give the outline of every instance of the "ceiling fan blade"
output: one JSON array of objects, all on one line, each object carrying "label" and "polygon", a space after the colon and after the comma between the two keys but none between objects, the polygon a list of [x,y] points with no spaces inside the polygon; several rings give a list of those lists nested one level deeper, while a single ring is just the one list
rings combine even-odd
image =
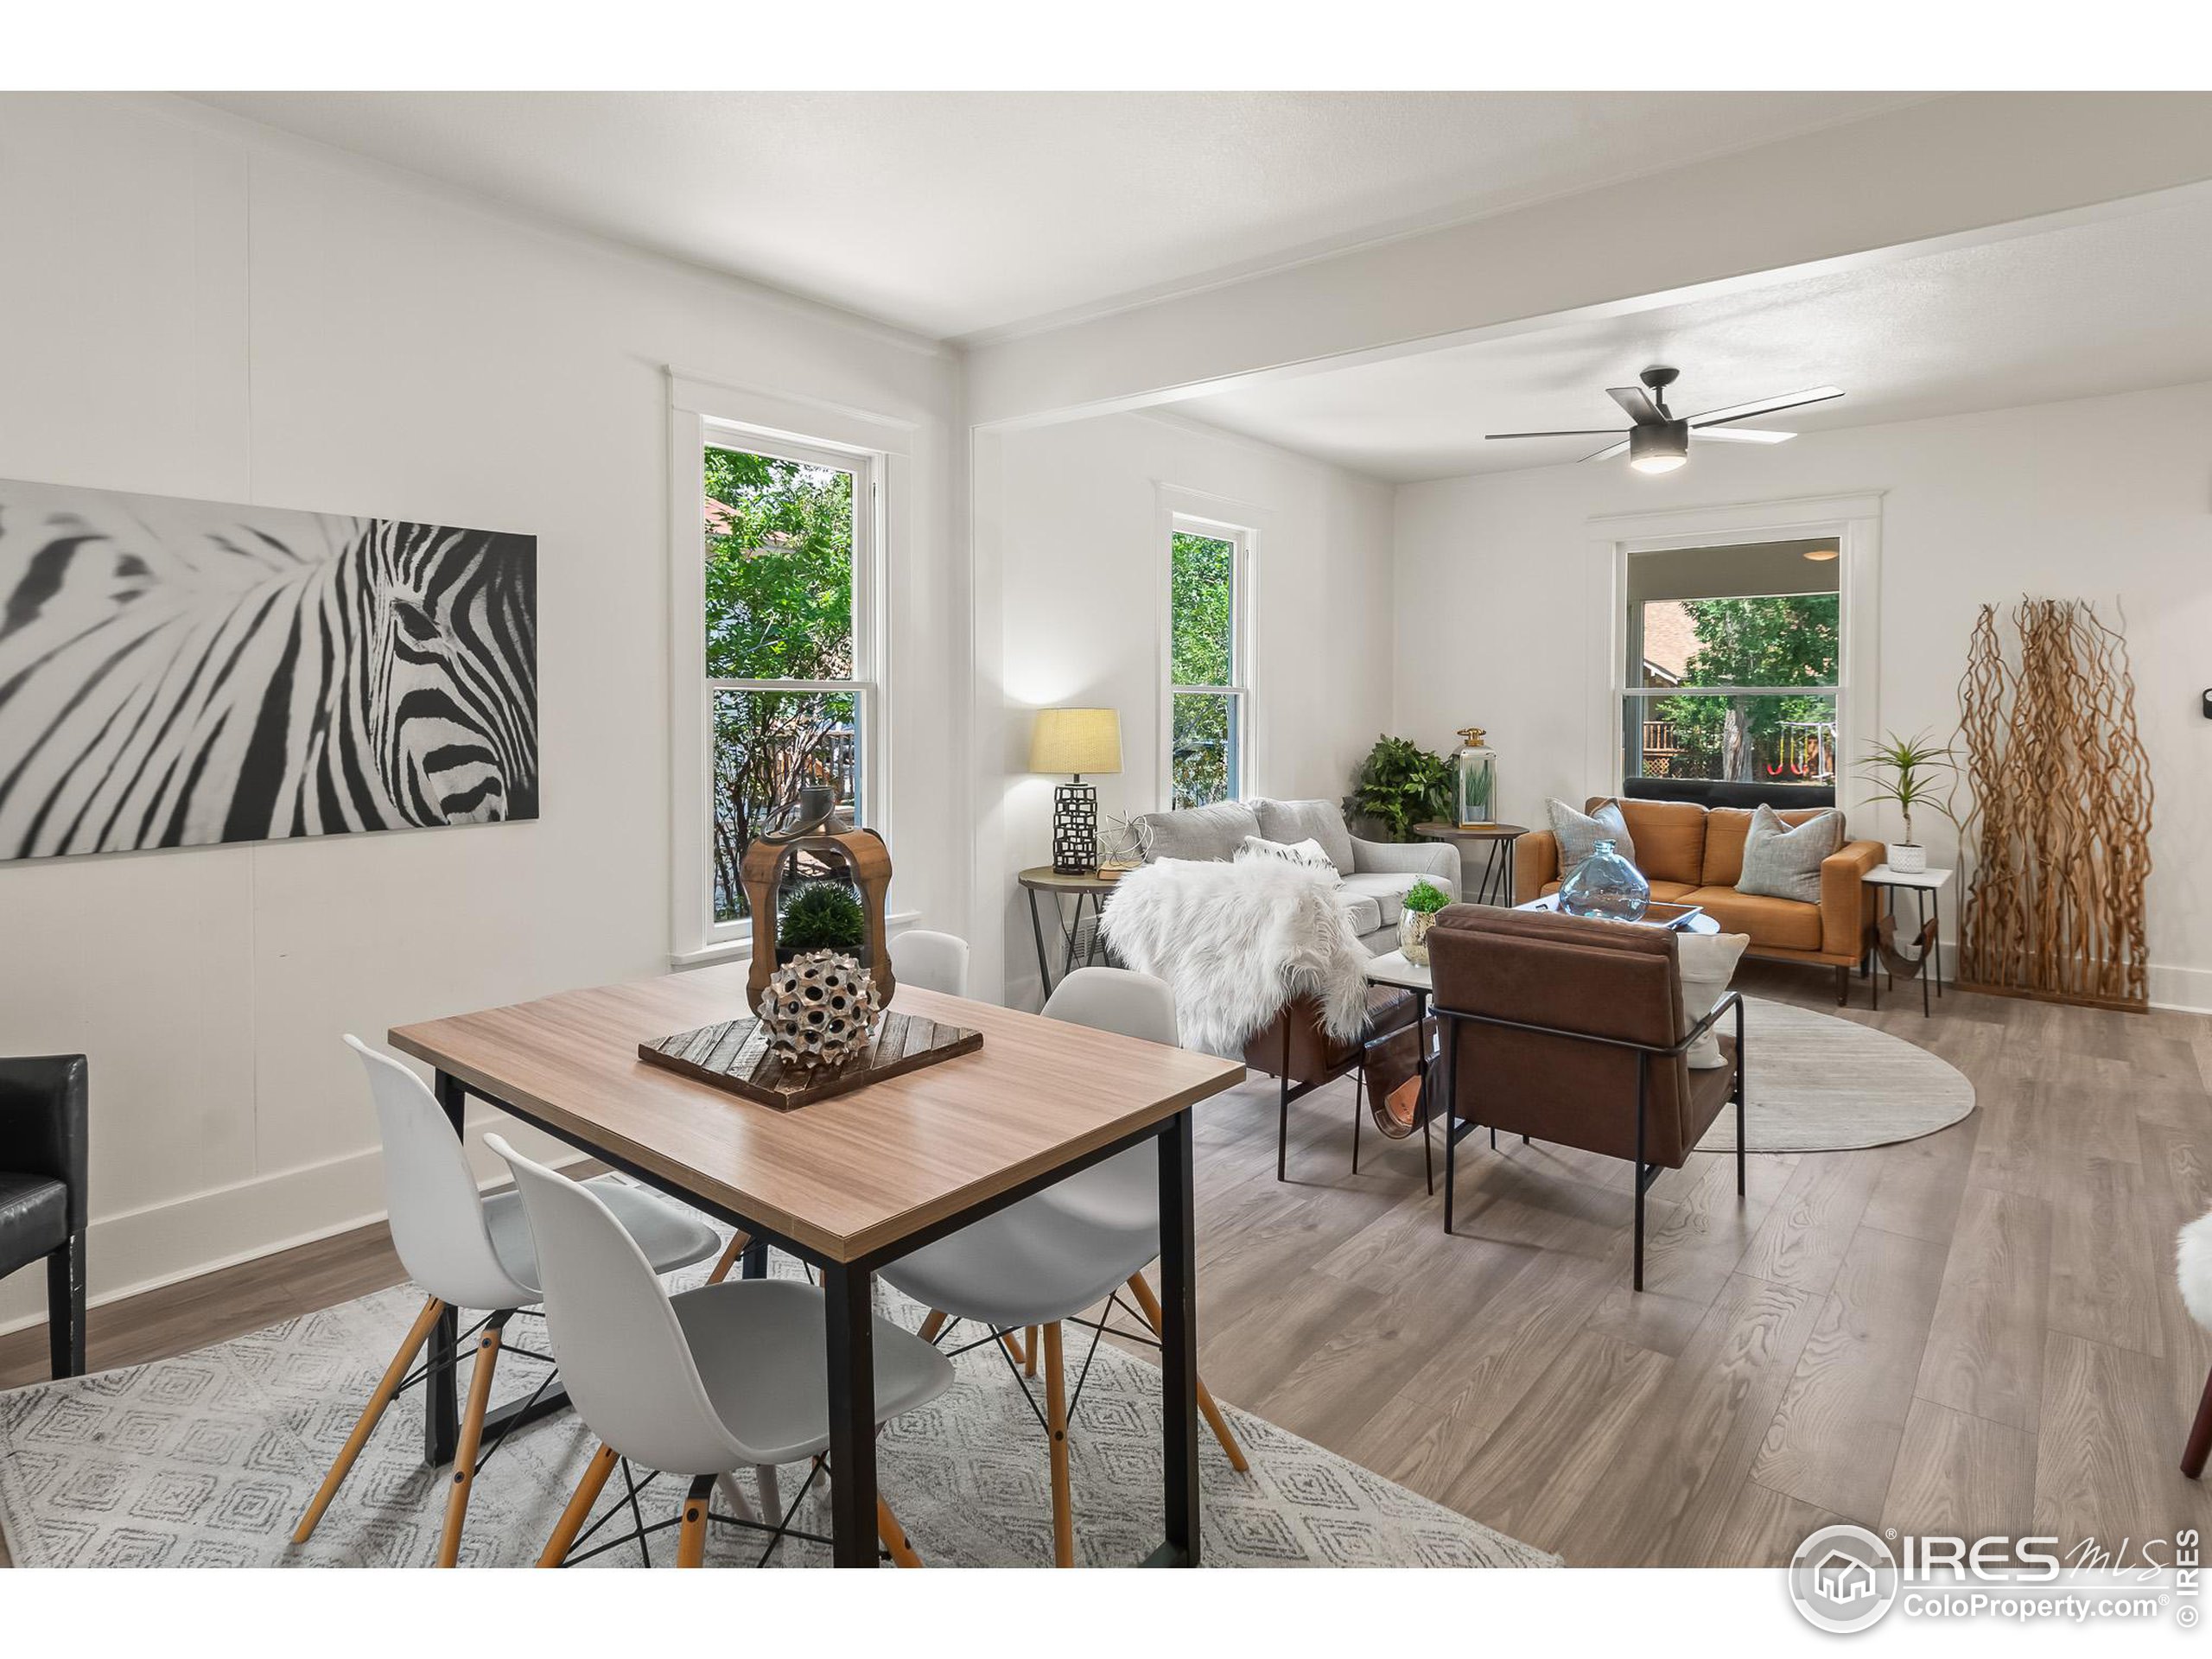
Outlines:
[{"label": "ceiling fan blade", "polygon": [[1689,417],[1692,427],[1698,428],[1736,421],[1840,397],[1845,395],[1841,389],[1832,386],[1821,386],[1772,397],[1713,410]]},{"label": "ceiling fan blade", "polygon": [[1488,440],[1549,437],[1599,435],[1618,436],[1622,435],[1615,429],[1586,429],[1543,431],[1519,432],[1484,435]]},{"label": "ceiling fan blade", "polygon": [[1627,453],[1630,447],[1626,439],[1582,458],[1586,461],[1595,461],[1612,458]]},{"label": "ceiling fan blade", "polygon": [[1607,389],[1607,392],[1637,425],[1661,423],[1664,417],[1644,389],[1638,387],[1617,387]]},{"label": "ceiling fan blade", "polygon": [[1696,429],[1696,440],[1758,444],[1773,444],[1789,441],[1796,437],[1796,433],[1766,429],[1749,429],[1722,427]]}]

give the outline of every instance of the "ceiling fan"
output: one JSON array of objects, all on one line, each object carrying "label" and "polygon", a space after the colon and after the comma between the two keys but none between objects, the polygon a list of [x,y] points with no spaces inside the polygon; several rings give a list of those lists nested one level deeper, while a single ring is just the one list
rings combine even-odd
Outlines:
[{"label": "ceiling fan", "polygon": [[1769,444],[1785,442],[1797,435],[1790,432],[1734,429],[1731,423],[1843,396],[1842,389],[1823,386],[1709,410],[1695,416],[1678,417],[1667,407],[1666,390],[1680,375],[1675,368],[1656,365],[1641,372],[1642,387],[1609,387],[1608,393],[1625,411],[1633,423],[1626,432],[1600,429],[1485,435],[1491,440],[1599,435],[1618,440],[1582,459],[1595,461],[1628,453],[1631,467],[1648,474],[1669,472],[1686,463],[1693,430],[1703,440]]}]

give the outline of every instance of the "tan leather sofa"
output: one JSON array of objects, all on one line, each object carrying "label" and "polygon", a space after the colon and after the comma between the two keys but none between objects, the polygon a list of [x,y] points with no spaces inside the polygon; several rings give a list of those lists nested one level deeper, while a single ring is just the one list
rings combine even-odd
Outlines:
[{"label": "tan leather sofa", "polygon": [[[1848,999],[1848,969],[1866,960],[1874,936],[1875,893],[1863,878],[1885,859],[1880,842],[1849,841],[1822,863],[1821,902],[1816,905],[1737,892],[1744,849],[1753,813],[1746,809],[1706,807],[1695,803],[1616,798],[1635,846],[1637,865],[1651,884],[1653,898],[1700,906],[1727,931],[1751,937],[1748,956],[1834,966],[1840,1003]],[[1548,830],[1522,836],[1515,848],[1516,904],[1526,904],[1559,887],[1558,841]],[[1830,808],[1780,810],[1786,823],[1799,824]],[[1609,798],[1592,798],[1584,809],[1592,812]]]}]

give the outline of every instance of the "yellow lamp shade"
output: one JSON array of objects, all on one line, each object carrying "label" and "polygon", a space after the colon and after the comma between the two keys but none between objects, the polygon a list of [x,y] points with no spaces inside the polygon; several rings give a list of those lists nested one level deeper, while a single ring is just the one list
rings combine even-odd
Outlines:
[{"label": "yellow lamp shade", "polygon": [[1122,768],[1122,753],[1117,712],[1111,709],[1047,709],[1036,711],[1028,768],[1032,772],[1073,775],[1118,774]]}]

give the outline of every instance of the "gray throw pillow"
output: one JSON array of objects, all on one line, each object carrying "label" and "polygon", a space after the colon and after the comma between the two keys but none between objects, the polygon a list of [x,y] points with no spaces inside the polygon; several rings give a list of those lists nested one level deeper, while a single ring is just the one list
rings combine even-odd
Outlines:
[{"label": "gray throw pillow", "polygon": [[1595,851],[1599,840],[1613,841],[1616,853],[1633,865],[1637,861],[1635,846],[1617,803],[1610,801],[1602,804],[1594,814],[1586,814],[1554,798],[1547,803],[1552,828],[1559,846],[1559,880],[1563,884]]},{"label": "gray throw pillow", "polygon": [[1355,870],[1352,840],[1339,808],[1334,802],[1319,799],[1279,801],[1261,799],[1252,803],[1262,837],[1280,843],[1294,843],[1308,838],[1319,842],[1339,874],[1350,874]]},{"label": "gray throw pillow", "polygon": [[1840,815],[1830,810],[1795,827],[1786,825],[1769,804],[1758,806],[1745,839],[1741,874],[1736,889],[1740,893],[1816,904],[1821,900],[1821,865],[1839,849],[1842,820]]},{"label": "gray throw pillow", "polygon": [[1251,810],[1242,802],[1230,801],[1201,807],[1142,815],[1147,862],[1165,860],[1230,861],[1245,837],[1260,834],[1260,826]]}]

